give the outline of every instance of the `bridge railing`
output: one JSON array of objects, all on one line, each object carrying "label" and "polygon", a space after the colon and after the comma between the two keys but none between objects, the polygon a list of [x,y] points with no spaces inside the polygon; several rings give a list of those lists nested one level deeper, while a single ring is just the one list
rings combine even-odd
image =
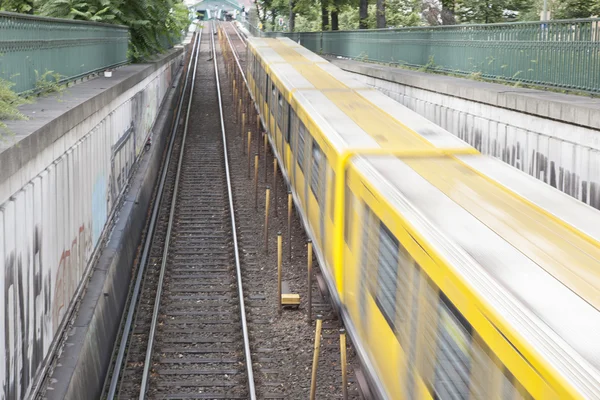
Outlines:
[{"label": "bridge railing", "polygon": [[266,36],[288,36],[314,52],[368,61],[409,66],[430,70],[498,80],[600,93],[600,19],[554,20],[553,21],[475,25],[462,25],[369,30],[287,33],[260,33]]},{"label": "bridge railing", "polygon": [[19,93],[35,90],[37,81],[44,73],[51,71],[61,75],[61,81],[71,80],[82,76],[128,62],[128,53],[129,29],[123,26],[91,22],[42,17],[4,12],[0,12],[0,78],[14,82],[13,90]]}]

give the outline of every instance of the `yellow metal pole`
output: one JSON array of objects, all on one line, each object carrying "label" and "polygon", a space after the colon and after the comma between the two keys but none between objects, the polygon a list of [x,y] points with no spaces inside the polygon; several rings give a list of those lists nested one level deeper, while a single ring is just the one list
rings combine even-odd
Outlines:
[{"label": "yellow metal pole", "polygon": [[258,204],[257,202],[258,196],[258,179],[259,159],[259,155],[255,154],[254,176],[254,180],[255,200],[255,210],[259,209],[257,208]]},{"label": "yellow metal pole", "polygon": [[264,141],[263,148],[264,155],[265,161],[265,167],[264,182],[267,183],[268,177],[267,179],[268,163],[268,153],[267,155],[268,146],[267,148],[268,142],[268,137],[266,133],[265,132],[263,136],[264,138],[263,143]]},{"label": "yellow metal pole", "polygon": [[281,232],[278,232],[277,241],[277,257],[278,279],[278,310],[280,314],[282,310],[282,304],[281,300],[282,292],[282,236]]},{"label": "yellow metal pole", "polygon": [[342,396],[343,400],[347,400],[348,396],[347,387],[347,381],[346,358],[346,333],[344,328],[340,328],[340,354],[341,358],[340,363],[341,363],[342,381]]},{"label": "yellow metal pole", "polygon": [[308,323],[311,324],[312,320],[312,269],[313,249],[312,240],[309,239],[307,243],[308,254],[307,257],[308,281]]},{"label": "yellow metal pole", "polygon": [[251,147],[251,131],[248,131],[247,144],[248,165],[248,179],[250,179],[251,175],[251,157],[250,153]]},{"label": "yellow metal pole", "polygon": [[316,328],[315,332],[314,353],[313,359],[311,379],[310,400],[314,400],[316,393],[316,383],[318,363],[320,350],[321,333],[322,325],[322,316],[317,314]]},{"label": "yellow metal pole", "polygon": [[244,134],[246,130],[245,128],[246,122],[246,112],[242,113],[242,126],[241,130],[242,140],[244,139]]},{"label": "yellow metal pole", "polygon": [[270,188],[268,185],[266,188],[266,194],[265,215],[265,220],[264,233],[265,251],[267,255],[268,253],[268,221],[269,217],[270,197]]},{"label": "yellow metal pole", "polygon": [[289,256],[290,261],[292,257],[292,236],[291,227],[292,211],[293,201],[292,196],[292,192],[288,190],[288,236],[289,250],[288,248]]},{"label": "yellow metal pole", "polygon": [[235,88],[234,101],[234,114],[236,124],[239,120],[238,111],[239,110],[238,106],[239,100],[238,102],[239,96],[239,88],[237,87]]},{"label": "yellow metal pole", "polygon": [[277,196],[277,176],[278,162],[276,157],[273,157],[274,170],[273,177],[273,183],[274,197],[273,195],[274,201],[274,213],[275,217],[278,217]]}]

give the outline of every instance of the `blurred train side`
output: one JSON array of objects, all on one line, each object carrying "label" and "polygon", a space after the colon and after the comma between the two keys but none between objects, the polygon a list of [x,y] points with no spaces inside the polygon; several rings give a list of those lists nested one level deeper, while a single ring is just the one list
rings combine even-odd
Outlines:
[{"label": "blurred train side", "polygon": [[[247,76],[251,92],[303,222],[312,240],[331,293],[340,310],[376,393],[383,398],[483,398],[487,399],[550,398],[598,398],[598,346],[593,334],[600,328],[599,312],[593,299],[599,288],[597,270],[590,260],[600,260],[600,213],[500,162],[481,155],[465,143],[411,111],[369,87],[289,39],[249,39]],[[571,271],[564,266],[582,250],[591,258],[574,262]],[[556,260],[568,261],[554,264],[540,249],[553,246]],[[533,244],[526,248],[518,232],[528,233]],[[588,277],[589,288],[581,278]]]}]

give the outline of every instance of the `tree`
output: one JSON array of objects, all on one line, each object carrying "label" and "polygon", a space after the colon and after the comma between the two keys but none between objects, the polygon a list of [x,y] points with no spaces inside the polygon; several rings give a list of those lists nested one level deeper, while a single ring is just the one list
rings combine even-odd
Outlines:
[{"label": "tree", "polygon": [[325,31],[329,29],[329,19],[328,0],[321,0],[321,31]]},{"label": "tree", "polygon": [[440,25],[442,22],[441,14],[442,10],[442,5],[439,1],[435,0],[423,0],[422,9],[422,13],[423,17],[428,24],[432,26]]},{"label": "tree", "polygon": [[333,31],[339,30],[339,20],[340,6],[341,0],[333,0],[333,3],[331,11],[331,30],[335,30]]},{"label": "tree", "polygon": [[507,0],[462,0],[458,13],[460,16],[462,22],[475,23],[488,23],[503,22],[503,13],[506,7]]},{"label": "tree", "polygon": [[598,0],[562,0],[559,5],[556,11],[555,17],[559,19],[564,19],[587,18],[591,17],[595,11],[597,12],[600,7],[598,4]]},{"label": "tree", "polygon": [[385,28],[386,26],[385,2],[385,0],[377,0],[376,5],[376,14],[377,28]]},{"label": "tree", "polygon": [[295,5],[295,1],[293,0],[289,0],[289,19],[288,26],[289,32],[294,32],[295,26],[295,9],[294,11]]},{"label": "tree", "polygon": [[456,0],[441,0],[442,7],[440,15],[442,21],[442,25],[452,25],[456,24],[455,12],[456,4]]},{"label": "tree", "polygon": [[129,26],[131,35],[130,46],[130,56],[135,60],[139,60],[164,50],[165,42],[172,42],[180,37],[184,30],[188,27],[190,22],[187,7],[179,0],[48,0],[40,7],[40,14],[45,16],[119,24]]},{"label": "tree", "polygon": [[21,13],[26,14],[34,14],[34,0],[5,0],[0,2],[0,11],[5,11]]},{"label": "tree", "polygon": [[367,29],[368,7],[368,0],[359,0],[359,29]]}]

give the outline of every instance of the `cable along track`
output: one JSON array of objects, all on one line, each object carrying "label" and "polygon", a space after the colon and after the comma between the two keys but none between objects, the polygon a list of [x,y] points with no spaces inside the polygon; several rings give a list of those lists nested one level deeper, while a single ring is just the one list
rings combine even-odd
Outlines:
[{"label": "cable along track", "polygon": [[[125,325],[126,329],[119,352],[108,398],[203,399],[256,399],[244,305],[232,194],[215,46],[212,24],[208,24],[197,38],[198,49],[195,55],[190,92],[182,135],[177,158],[171,157],[166,175],[173,176],[174,184],[164,184],[163,201],[156,200],[159,210],[152,213],[158,227],[150,236],[151,244],[145,248],[142,260],[147,260],[143,286],[136,283],[140,293],[132,295],[131,307],[136,307],[135,314],[130,310]],[[127,351],[125,364],[119,364]]]}]

